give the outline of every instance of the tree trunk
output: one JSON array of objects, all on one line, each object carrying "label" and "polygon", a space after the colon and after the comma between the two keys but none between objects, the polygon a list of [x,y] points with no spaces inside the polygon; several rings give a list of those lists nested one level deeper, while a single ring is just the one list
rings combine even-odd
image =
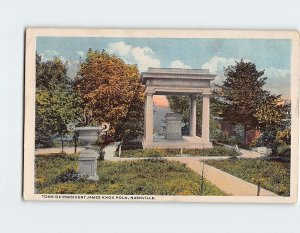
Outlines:
[{"label": "tree trunk", "polygon": [[61,142],[62,154],[64,151],[64,146],[63,137],[63,133],[61,133]]},{"label": "tree trunk", "polygon": [[74,140],[75,153],[77,153],[77,137],[75,135]]}]

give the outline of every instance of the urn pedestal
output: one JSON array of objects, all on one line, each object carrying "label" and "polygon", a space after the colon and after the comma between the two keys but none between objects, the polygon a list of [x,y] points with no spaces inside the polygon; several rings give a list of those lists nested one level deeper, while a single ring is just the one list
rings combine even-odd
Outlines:
[{"label": "urn pedestal", "polygon": [[85,149],[87,150],[82,151],[79,157],[79,174],[82,176],[88,176],[88,179],[93,180],[98,180],[99,178],[99,176],[97,174],[97,163],[98,153],[97,153],[93,150],[89,149]]}]

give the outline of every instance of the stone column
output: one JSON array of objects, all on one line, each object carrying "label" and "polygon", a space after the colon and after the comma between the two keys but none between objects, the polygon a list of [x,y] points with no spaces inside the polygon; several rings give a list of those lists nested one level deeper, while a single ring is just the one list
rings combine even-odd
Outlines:
[{"label": "stone column", "polygon": [[145,145],[151,145],[153,141],[153,93],[146,93],[145,112],[145,116],[144,121],[145,119],[144,126],[144,132],[145,142],[144,140]]},{"label": "stone column", "polygon": [[193,137],[197,136],[196,135],[196,96],[192,95],[191,97],[190,95],[190,124],[189,135]]},{"label": "stone column", "polygon": [[209,130],[210,112],[210,102],[209,98],[210,96],[210,92],[205,92],[202,94],[203,98],[203,103],[202,120],[202,139],[204,143],[209,143]]}]

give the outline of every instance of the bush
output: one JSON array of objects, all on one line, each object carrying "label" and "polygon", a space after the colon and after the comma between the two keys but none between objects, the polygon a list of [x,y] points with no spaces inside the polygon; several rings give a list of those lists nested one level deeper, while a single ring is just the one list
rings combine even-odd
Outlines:
[{"label": "bush", "polygon": [[239,137],[237,136],[229,136],[223,132],[221,130],[220,134],[216,135],[212,138],[212,142],[215,143],[222,143],[232,145],[242,145],[242,143]]},{"label": "bush", "polygon": [[282,131],[278,131],[276,134],[276,140],[279,145],[290,145],[291,143],[291,130],[292,129],[288,128]]},{"label": "bush", "polygon": [[281,146],[277,148],[277,153],[274,155],[272,156],[278,157],[283,159],[287,159],[289,160],[291,156],[291,149],[289,145],[283,145],[285,146]]},{"label": "bush", "polygon": [[143,148],[142,143],[143,142],[137,141],[124,141],[122,144],[122,150],[132,150],[141,149]]},{"label": "bush", "polygon": [[[279,148],[283,146],[284,147],[289,146],[291,142],[291,133],[289,128],[286,129],[281,131],[274,129],[273,129],[266,131],[258,138],[253,142],[252,146],[259,147],[264,146],[262,147],[267,147],[272,149],[272,156],[277,156],[278,152],[278,147]],[[283,150],[281,149],[279,149],[279,150]]]},{"label": "bush", "polygon": [[105,154],[104,148],[100,148],[99,151],[98,161],[99,160],[104,160]]},{"label": "bush", "polygon": [[236,136],[229,136],[228,139],[227,143],[230,145],[234,145],[241,144]]},{"label": "bush", "polygon": [[62,173],[55,178],[55,183],[63,183],[71,181],[73,182],[75,181],[79,181],[81,178],[78,172],[73,169],[68,169],[68,170]]},{"label": "bush", "polygon": [[218,129],[214,130],[211,134],[211,139],[213,142],[217,142],[222,143],[228,142],[228,135],[223,132],[222,130]]}]

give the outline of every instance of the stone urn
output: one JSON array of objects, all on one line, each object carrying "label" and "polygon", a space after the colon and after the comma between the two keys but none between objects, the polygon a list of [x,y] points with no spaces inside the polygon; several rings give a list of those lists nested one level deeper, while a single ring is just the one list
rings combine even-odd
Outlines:
[{"label": "stone urn", "polygon": [[82,176],[88,176],[88,179],[97,181],[100,178],[97,174],[97,164],[98,152],[92,149],[93,147],[91,144],[95,142],[97,139],[100,133],[101,129],[101,127],[76,127],[75,129],[78,133],[78,139],[83,143],[84,143],[85,150],[84,150],[80,153],[79,160],[79,174]]}]

